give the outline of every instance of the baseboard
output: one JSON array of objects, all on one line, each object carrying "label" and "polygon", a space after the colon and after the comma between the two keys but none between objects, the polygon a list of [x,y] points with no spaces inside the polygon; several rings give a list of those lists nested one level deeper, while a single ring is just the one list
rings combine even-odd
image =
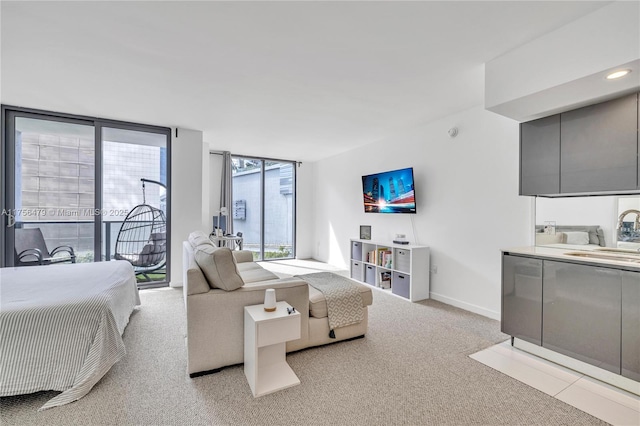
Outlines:
[{"label": "baseboard", "polygon": [[482,307],[465,302],[452,298],[442,295],[436,293],[430,292],[430,298],[437,301],[460,308],[495,320],[501,321],[501,316],[500,312],[493,311]]}]

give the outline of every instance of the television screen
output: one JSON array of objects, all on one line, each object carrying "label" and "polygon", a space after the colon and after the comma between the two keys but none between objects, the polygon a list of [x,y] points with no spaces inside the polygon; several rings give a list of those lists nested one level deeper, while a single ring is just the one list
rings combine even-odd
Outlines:
[{"label": "television screen", "polygon": [[365,212],[376,213],[416,213],[416,207],[414,189],[413,168],[401,169],[364,176],[362,178],[364,206]]}]

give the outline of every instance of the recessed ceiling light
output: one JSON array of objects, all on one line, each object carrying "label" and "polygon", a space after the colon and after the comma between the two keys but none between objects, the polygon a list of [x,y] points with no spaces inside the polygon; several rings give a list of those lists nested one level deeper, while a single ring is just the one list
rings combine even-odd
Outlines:
[{"label": "recessed ceiling light", "polygon": [[610,80],[620,78],[630,73],[632,71],[627,69],[626,70],[622,70],[613,72],[609,74],[608,74],[606,78]]}]

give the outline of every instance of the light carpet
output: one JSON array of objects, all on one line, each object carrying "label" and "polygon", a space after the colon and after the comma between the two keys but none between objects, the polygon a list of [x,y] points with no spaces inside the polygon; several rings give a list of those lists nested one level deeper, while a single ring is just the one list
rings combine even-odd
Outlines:
[{"label": "light carpet", "polygon": [[374,302],[369,311],[369,329],[366,338],[305,350],[288,355],[287,360],[300,379],[301,385],[259,398],[253,398],[241,366],[230,367],[216,374],[190,379],[186,371],[185,315],[181,289],[141,290],[142,306],[133,315],[124,335],[127,354],[84,398],[68,405],[39,412],[37,408],[56,394],[52,391],[0,399],[0,424],[5,425],[425,425],[501,424],[558,425],[606,424],[593,417],[469,358],[468,355],[507,339],[499,330],[499,322],[434,301],[411,303],[379,291],[374,291]]}]

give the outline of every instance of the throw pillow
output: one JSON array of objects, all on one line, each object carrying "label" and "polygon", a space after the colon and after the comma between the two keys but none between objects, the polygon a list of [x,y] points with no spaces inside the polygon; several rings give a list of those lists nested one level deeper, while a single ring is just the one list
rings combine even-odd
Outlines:
[{"label": "throw pillow", "polygon": [[219,288],[228,291],[233,291],[243,286],[244,282],[238,271],[235,259],[230,248],[218,248],[208,244],[201,244],[195,248],[194,253],[195,260],[205,276],[211,288]]},{"label": "throw pillow", "polygon": [[563,232],[565,233],[567,237],[566,242],[568,244],[581,245],[585,245],[589,244],[590,241],[588,232]]},{"label": "throw pillow", "polygon": [[213,246],[213,243],[209,240],[208,235],[201,231],[195,231],[191,233],[190,233],[188,237],[188,240],[192,247],[195,248],[200,245],[203,244],[208,244]]},{"label": "throw pillow", "polygon": [[564,241],[565,234],[561,233],[552,234],[536,233],[535,237],[536,245],[540,245],[553,244],[563,243]]}]

